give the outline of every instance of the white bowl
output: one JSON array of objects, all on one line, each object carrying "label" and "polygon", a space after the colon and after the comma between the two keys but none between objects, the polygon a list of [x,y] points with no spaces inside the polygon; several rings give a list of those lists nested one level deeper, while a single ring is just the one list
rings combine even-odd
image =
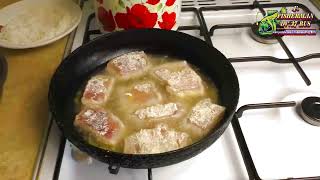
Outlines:
[{"label": "white bowl", "polygon": [[[12,4],[0,9],[0,25],[5,25],[9,23],[12,18],[16,17],[19,13],[23,13],[26,9],[31,8],[42,8],[49,5],[51,7],[59,6],[63,7],[63,9],[67,10],[71,18],[70,22],[64,30],[64,31],[59,32],[53,36],[47,38],[45,37],[37,41],[32,42],[28,43],[13,43],[6,40],[0,39],[0,46],[2,47],[16,49],[34,48],[35,47],[43,46],[58,40],[67,35],[71,32],[77,27],[81,20],[82,12],[79,6],[73,2],[69,0],[23,0],[16,3]],[[47,15],[50,16],[50,14]]]}]

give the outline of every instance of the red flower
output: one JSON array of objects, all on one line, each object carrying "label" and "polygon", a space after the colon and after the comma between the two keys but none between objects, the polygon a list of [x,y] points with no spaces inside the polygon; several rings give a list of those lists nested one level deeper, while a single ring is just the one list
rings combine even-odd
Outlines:
[{"label": "red flower", "polygon": [[162,18],[162,22],[158,21],[158,23],[161,29],[171,30],[172,28],[176,23],[176,14],[177,13],[173,12],[169,14],[168,12],[164,12],[166,13],[163,13]]},{"label": "red flower", "polygon": [[167,0],[166,2],[166,6],[172,6],[175,2],[175,0]]},{"label": "red flower", "polygon": [[147,3],[153,5],[154,5],[158,4],[160,0],[147,0],[146,4]]},{"label": "red flower", "polygon": [[99,7],[98,10],[98,18],[99,20],[102,24],[105,31],[111,31],[115,30],[116,25],[112,14],[111,10],[107,11],[102,7]]},{"label": "red flower", "polygon": [[143,5],[139,4],[135,4],[131,9],[127,7],[127,9],[126,7],[127,13],[117,13],[115,16],[115,20],[119,28],[127,29],[132,28],[153,28],[155,25],[157,21],[157,13],[150,13],[148,9]]},{"label": "red flower", "polygon": [[101,4],[103,3],[103,0],[97,0],[98,3]]},{"label": "red flower", "polygon": [[143,5],[139,4],[135,4],[131,9],[127,8],[128,19],[130,26],[130,27],[137,28],[153,28],[155,25],[157,21],[157,13],[150,13],[150,11]]},{"label": "red flower", "polygon": [[122,28],[126,30],[130,28],[129,20],[128,19],[128,15],[125,13],[117,13],[115,16],[115,20],[119,28]]}]

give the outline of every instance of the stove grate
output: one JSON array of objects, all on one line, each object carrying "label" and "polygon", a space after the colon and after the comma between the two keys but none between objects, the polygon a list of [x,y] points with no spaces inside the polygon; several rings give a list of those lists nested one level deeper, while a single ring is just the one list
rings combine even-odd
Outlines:
[{"label": "stove grate", "polygon": [[[244,9],[258,9],[263,15],[267,14],[263,8],[289,7],[298,6],[308,13],[312,13],[305,5],[298,3],[275,3],[271,0],[249,1],[237,0],[221,1],[223,0],[182,0],[182,12],[193,12],[196,16],[200,25],[184,26],[180,26],[177,31],[197,30],[209,45],[214,46],[211,39],[214,35],[214,31],[218,29],[243,28],[247,28],[253,25],[248,23],[228,24],[222,24],[214,25],[208,29],[203,13],[203,12],[208,11],[231,10]],[[253,180],[260,180],[260,178],[253,161],[239,122],[239,118],[241,118],[244,111],[255,109],[257,109],[291,107],[297,104],[294,102],[275,102],[271,103],[248,104],[239,108],[231,123],[246,167],[249,178]],[[299,64],[300,62],[316,58],[320,58],[320,53],[314,53],[303,56],[304,57],[295,58],[281,37],[277,38],[277,39],[281,46],[288,56],[290,58],[282,59],[276,57],[268,56],[241,57],[229,58],[230,63],[250,62],[257,61],[268,61],[281,64],[284,63],[292,63],[307,85],[311,85],[311,82]],[[88,16],[85,32],[83,39],[83,45],[102,33],[97,29],[91,30],[90,25],[95,17],[94,12]],[[58,180],[66,140],[62,138],[59,149],[59,152],[54,174],[54,180]],[[281,180],[319,180],[320,176],[315,177],[287,178]],[[316,16],[312,22],[312,23],[320,26],[320,21]],[[152,169],[148,169],[148,180],[152,180]],[[108,167],[113,171],[115,167]],[[116,167],[116,171],[120,170]]]},{"label": "stove grate", "polygon": [[[296,102],[292,101],[288,101],[290,102],[279,102],[269,103],[249,104],[240,107],[237,111],[231,123],[236,136],[237,141],[244,161],[250,180],[261,180],[261,179],[257,171],[253,161],[242,131],[240,125],[239,120],[242,116],[244,111],[257,109],[276,108],[292,107],[296,106]],[[319,180],[320,176],[316,176],[314,177],[307,177],[293,178],[279,179],[282,180]]]},{"label": "stove grate", "polygon": [[[199,25],[187,26],[181,26],[177,29],[180,31],[184,30],[200,30],[200,35],[204,37],[205,41],[210,45],[213,46],[211,38],[214,34],[214,31],[218,29],[243,28],[247,28],[253,25],[248,23],[230,24],[220,24],[212,26],[209,31],[203,14],[203,12],[208,11],[228,10],[245,9],[254,9],[258,8],[263,15],[267,14],[263,8],[280,7],[291,7],[298,6],[308,13],[312,13],[305,5],[298,3],[288,3],[266,4],[262,4],[258,1],[254,1],[252,4],[248,5],[222,6],[207,6],[198,8],[194,7],[183,7],[181,12],[194,12],[199,22]],[[310,80],[300,65],[299,62],[307,60],[314,58],[320,58],[320,53],[315,53],[304,56],[299,58],[295,58],[290,50],[282,39],[281,37],[276,37],[277,40],[289,58],[285,59],[280,59],[275,57],[267,56],[246,57],[230,58],[230,62],[239,62],[262,61],[268,61],[276,63],[292,63],[300,75],[308,86],[312,84]],[[95,17],[94,13],[89,16],[86,26],[86,29],[83,41],[85,44],[91,40],[91,36],[94,35],[101,34],[100,30],[90,30],[90,23]],[[315,16],[313,23],[320,26],[320,20]],[[208,1],[212,2],[211,0],[197,0],[201,2]],[[183,1],[188,3],[189,1]],[[191,3],[195,1],[190,1]]]}]

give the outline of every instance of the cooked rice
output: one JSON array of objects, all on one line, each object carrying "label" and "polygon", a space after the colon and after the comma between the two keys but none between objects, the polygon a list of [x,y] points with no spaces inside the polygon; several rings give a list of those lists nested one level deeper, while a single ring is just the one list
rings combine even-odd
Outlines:
[{"label": "cooked rice", "polygon": [[0,39],[14,44],[25,44],[44,41],[50,39],[51,39],[67,30],[74,19],[72,17],[70,13],[67,9],[61,6],[44,5],[40,7],[30,7],[26,8],[23,12],[19,13],[5,24],[1,30],[0,35]]}]

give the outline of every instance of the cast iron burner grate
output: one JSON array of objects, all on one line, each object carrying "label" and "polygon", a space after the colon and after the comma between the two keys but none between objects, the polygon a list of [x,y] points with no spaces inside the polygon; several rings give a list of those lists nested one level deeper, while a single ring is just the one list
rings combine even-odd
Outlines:
[{"label": "cast iron burner grate", "polygon": [[[182,10],[182,12],[193,12],[196,16],[200,25],[186,26],[180,26],[177,31],[198,30],[200,34],[209,45],[214,46],[211,39],[214,35],[214,31],[218,29],[245,28],[251,28],[252,24],[248,23],[226,24],[218,24],[209,28],[206,23],[203,13],[207,11],[235,10],[244,9],[259,9],[262,14],[266,14],[264,8],[268,8],[291,7],[298,6],[306,12],[311,13],[308,7],[299,3],[268,3],[269,1],[254,1],[253,3],[240,1],[238,2],[231,0],[232,7],[228,5],[224,6],[213,6],[217,4],[212,0],[205,0],[210,4],[199,4],[199,1],[189,0],[186,5],[186,0],[184,0]],[[278,102],[254,104],[248,104],[240,107],[233,118],[232,122],[231,122],[241,153],[250,180],[259,180],[261,179],[257,171],[253,161],[239,122],[239,118],[241,118],[244,111],[248,110],[257,109],[274,108],[291,107],[296,106],[296,102]],[[312,83],[298,62],[300,62],[315,58],[320,58],[320,53],[312,53],[299,58],[295,58],[290,50],[280,36],[277,36],[276,39],[286,53],[289,58],[285,59],[280,59],[276,57],[268,56],[258,56],[246,57],[228,58],[231,63],[249,62],[258,61],[267,61],[280,64],[285,63],[292,63],[300,75],[308,86]],[[98,29],[94,30],[90,30],[90,24],[94,19],[94,13],[88,16],[85,32],[83,39],[83,45],[93,39],[93,37],[102,33]],[[66,139],[62,137],[59,149],[58,157],[54,174],[54,180],[58,180],[66,141]],[[315,177],[287,178],[282,180],[319,180],[320,176]],[[110,166],[108,169],[110,173],[117,174],[119,170],[119,167]],[[320,20],[315,16],[312,23],[320,26]],[[152,180],[152,169],[148,169],[148,180]],[[190,4],[198,2],[197,7],[195,7]],[[259,3],[263,2],[263,4]]]}]

